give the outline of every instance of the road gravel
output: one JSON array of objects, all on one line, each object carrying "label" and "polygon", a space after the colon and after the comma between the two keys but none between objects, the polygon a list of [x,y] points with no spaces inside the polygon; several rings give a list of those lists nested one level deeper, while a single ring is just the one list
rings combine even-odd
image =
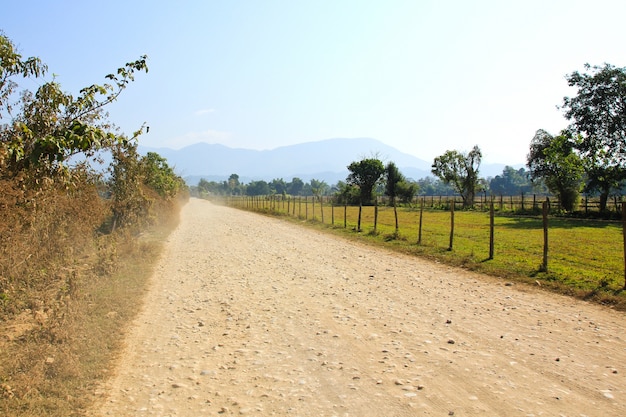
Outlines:
[{"label": "road gravel", "polygon": [[128,329],[125,346],[112,378],[97,391],[98,400],[90,416],[202,416],[221,415],[288,416],[626,416],[626,368],[625,315],[611,309],[425,260],[359,244],[278,219],[217,205],[204,200],[192,199],[182,210],[180,226],[170,235],[154,274],[140,314]]}]

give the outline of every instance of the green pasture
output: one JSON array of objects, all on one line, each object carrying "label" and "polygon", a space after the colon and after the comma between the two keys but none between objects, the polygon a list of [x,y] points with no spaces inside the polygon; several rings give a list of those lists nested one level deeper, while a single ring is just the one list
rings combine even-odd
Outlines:
[{"label": "green pasture", "polygon": [[[548,272],[540,272],[543,256],[543,227],[541,217],[501,215],[496,214],[494,222],[494,258],[489,260],[489,213],[482,211],[454,211],[454,238],[452,250],[448,250],[450,242],[451,214],[448,210],[428,209],[423,210],[421,244],[417,245],[420,215],[419,208],[398,208],[399,222],[399,235],[395,235],[393,207],[379,206],[377,226],[374,232],[375,206],[363,207],[361,231],[356,231],[358,207],[332,206],[326,203],[323,208],[324,225],[334,232],[408,253],[430,257],[448,263],[506,278],[522,278],[584,297],[606,298],[619,297],[606,302],[620,303],[624,281],[624,262],[622,226],[620,222],[573,219],[558,217],[549,217],[549,241]],[[313,208],[312,201],[297,200],[286,202],[257,201],[254,205],[234,198],[229,204],[240,207],[304,220],[313,225],[322,226],[322,212],[318,201]],[[344,209],[346,222],[344,228]]]}]

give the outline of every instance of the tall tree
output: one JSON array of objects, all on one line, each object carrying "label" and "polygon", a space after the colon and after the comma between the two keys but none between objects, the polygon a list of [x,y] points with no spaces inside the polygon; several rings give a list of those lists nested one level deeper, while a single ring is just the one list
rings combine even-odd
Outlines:
[{"label": "tall tree", "polygon": [[359,213],[358,217],[357,230],[361,231],[361,222],[362,206],[372,203],[374,196],[374,189],[385,172],[385,168],[382,162],[376,158],[366,158],[359,161],[352,162],[347,168],[350,172],[347,178],[347,183],[356,186],[359,190]]},{"label": "tall tree", "polygon": [[531,141],[527,162],[532,180],[543,180],[550,192],[558,196],[562,209],[572,212],[580,191],[584,170],[582,160],[575,152],[575,143],[568,132],[564,131],[561,135],[555,137],[544,130],[539,129]]},{"label": "tall tree", "polygon": [[435,159],[432,168],[432,173],[446,183],[452,185],[461,196],[463,200],[463,206],[466,208],[473,206],[475,194],[479,183],[478,173],[482,157],[482,154],[478,146],[474,146],[472,150],[466,154],[455,150],[450,150]]},{"label": "tall tree", "polygon": [[385,168],[385,193],[389,198],[394,210],[395,228],[395,235],[397,236],[399,232],[398,214],[396,201],[401,192],[401,185],[405,180],[405,178],[396,166],[394,162],[389,162]]},{"label": "tall tree", "polygon": [[239,191],[240,182],[239,179],[239,175],[234,173],[229,176],[228,181],[228,188],[230,192],[231,195],[236,194],[240,194],[236,191]]},{"label": "tall tree", "polygon": [[569,129],[580,139],[576,145],[583,158],[588,178],[588,190],[600,192],[600,209],[604,212],[610,192],[618,187],[621,181],[626,178],[626,68],[620,68],[607,64],[592,67],[586,63],[584,73],[574,72],[566,76],[569,86],[577,88],[577,96],[564,98],[562,107],[565,111],[565,117],[571,121]]}]

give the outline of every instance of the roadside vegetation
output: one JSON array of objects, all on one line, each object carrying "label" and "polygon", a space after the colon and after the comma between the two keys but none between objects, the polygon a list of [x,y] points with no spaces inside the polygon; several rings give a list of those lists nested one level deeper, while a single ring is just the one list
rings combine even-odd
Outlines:
[{"label": "roadside vegetation", "polygon": [[[36,57],[23,58],[7,36],[0,32],[0,416],[65,416],[82,415],[99,384],[105,377],[120,345],[123,329],[140,307],[140,299],[159,250],[162,239],[176,223],[179,209],[187,197],[187,187],[158,154],[142,156],[137,153],[138,138],[148,130],[144,125],[130,136],[119,133],[103,112],[106,106],[116,100],[139,73],[148,71],[146,56],[130,62],[105,77],[105,83],[87,86],[75,95],[63,91],[57,81],[47,79],[48,67]],[[36,80],[37,91],[21,89],[19,84],[24,78]]]}]

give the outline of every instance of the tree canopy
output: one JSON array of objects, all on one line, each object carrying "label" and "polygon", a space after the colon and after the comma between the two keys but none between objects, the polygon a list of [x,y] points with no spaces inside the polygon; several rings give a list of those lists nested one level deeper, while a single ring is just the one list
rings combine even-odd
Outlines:
[{"label": "tree canopy", "polygon": [[375,187],[385,172],[385,168],[382,161],[376,158],[367,158],[353,162],[347,167],[350,172],[347,178],[347,183],[355,186],[359,188],[360,203],[364,205],[371,204]]},{"label": "tree canopy", "polygon": [[572,122],[568,129],[576,139],[575,146],[582,158],[588,179],[587,191],[599,191],[601,199],[601,211],[605,210],[610,191],[617,189],[626,177],[626,68],[620,68],[607,64],[592,67],[586,63],[585,73],[573,72],[566,77],[569,85],[577,88],[577,95],[573,97],[564,97],[563,102],[565,117]]},{"label": "tree canopy", "polygon": [[462,197],[464,208],[473,206],[475,195],[479,181],[478,173],[482,157],[482,154],[478,146],[474,146],[470,152],[464,153],[454,150],[449,150],[439,157],[435,158],[432,168],[432,173],[448,184],[452,184],[455,189]]},{"label": "tree canopy", "polygon": [[562,208],[568,211],[572,210],[579,194],[584,171],[581,159],[574,151],[575,143],[567,131],[555,137],[543,130],[538,130],[531,142],[527,161],[530,172],[531,180],[541,179],[552,193],[558,196]]},{"label": "tree canopy", "polygon": [[[80,153],[90,156],[104,148],[111,149],[117,145],[128,143],[126,136],[116,134],[103,111],[104,107],[116,100],[138,71],[148,71],[146,55],[125,65],[112,74],[106,75],[107,82],[101,85],[95,84],[81,89],[77,97],[62,91],[60,84],[53,80],[43,82],[35,92],[24,90],[20,92],[18,100],[15,96],[18,88],[17,78],[38,78],[44,76],[48,68],[38,59],[33,57],[23,60],[11,41],[5,35],[0,33],[0,118],[9,120],[0,126],[0,158],[2,171],[5,176],[12,176],[26,169],[34,169],[44,177],[66,172],[66,162],[71,156]],[[142,127],[133,137],[142,133]]]}]

